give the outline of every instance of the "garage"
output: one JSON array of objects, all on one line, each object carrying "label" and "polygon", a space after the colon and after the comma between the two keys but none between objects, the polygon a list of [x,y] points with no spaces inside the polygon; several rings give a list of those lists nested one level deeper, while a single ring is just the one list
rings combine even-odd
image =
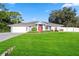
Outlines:
[{"label": "garage", "polygon": [[27,27],[11,27],[11,32],[14,33],[23,33],[27,32]]},{"label": "garage", "polygon": [[32,29],[34,25],[33,23],[18,23],[20,24],[15,24],[7,25],[11,28],[10,31],[12,33],[25,33],[31,31],[32,31]]}]

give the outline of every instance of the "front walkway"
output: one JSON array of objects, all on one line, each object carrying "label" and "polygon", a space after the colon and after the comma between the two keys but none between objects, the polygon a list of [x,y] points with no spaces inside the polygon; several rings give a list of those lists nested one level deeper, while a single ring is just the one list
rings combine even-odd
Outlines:
[{"label": "front walkway", "polygon": [[0,33],[0,42],[8,39],[19,35],[22,33],[12,33],[8,32],[6,33]]}]

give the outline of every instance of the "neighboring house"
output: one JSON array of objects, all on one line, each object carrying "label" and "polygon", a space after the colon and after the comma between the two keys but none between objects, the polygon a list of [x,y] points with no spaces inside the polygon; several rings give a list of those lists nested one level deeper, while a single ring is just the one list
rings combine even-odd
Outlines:
[{"label": "neighboring house", "polygon": [[47,31],[54,30],[54,32],[57,28],[58,27],[62,27],[64,25],[54,24],[54,23],[42,22],[36,21],[34,22],[22,23],[9,25],[11,28],[11,32],[14,33],[23,33],[27,32],[32,31],[32,28],[36,27],[36,28],[38,32]]}]

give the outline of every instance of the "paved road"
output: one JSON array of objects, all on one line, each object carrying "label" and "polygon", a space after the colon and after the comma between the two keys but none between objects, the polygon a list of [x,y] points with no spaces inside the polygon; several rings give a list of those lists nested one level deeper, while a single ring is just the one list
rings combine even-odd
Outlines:
[{"label": "paved road", "polygon": [[8,39],[14,37],[18,35],[20,35],[20,33],[13,33],[7,32],[9,33],[0,33],[0,42]]}]

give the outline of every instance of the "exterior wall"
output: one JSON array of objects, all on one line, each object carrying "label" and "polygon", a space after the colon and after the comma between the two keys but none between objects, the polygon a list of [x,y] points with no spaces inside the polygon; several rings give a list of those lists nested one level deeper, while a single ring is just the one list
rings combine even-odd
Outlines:
[{"label": "exterior wall", "polygon": [[43,31],[47,30],[44,28],[46,28],[44,24],[43,27]]},{"label": "exterior wall", "polygon": [[55,31],[55,28],[57,27],[51,27],[51,30]]},{"label": "exterior wall", "polygon": [[[58,32],[79,32],[79,28],[71,27],[55,27],[51,27],[51,30],[54,31],[55,31],[56,28],[57,28]],[[11,27],[11,32],[14,33],[25,33],[31,31],[33,27]],[[46,28],[45,24],[44,26],[43,24],[43,31],[47,31]],[[37,32],[38,30],[38,25],[36,26],[37,28]],[[50,28],[47,29],[50,31]]]},{"label": "exterior wall", "polygon": [[27,32],[32,31],[32,27],[26,27],[26,30]]},{"label": "exterior wall", "polygon": [[79,32],[79,28],[74,28],[75,33],[76,32]]},{"label": "exterior wall", "polygon": [[67,31],[70,32],[74,32],[74,28],[72,27],[67,27]]},{"label": "exterior wall", "polygon": [[[14,33],[23,33],[28,32],[28,28],[24,27],[11,27],[11,32]],[[27,30],[26,31],[26,29],[27,29]]]},{"label": "exterior wall", "polygon": [[55,28],[58,28],[56,29],[60,32],[79,32],[79,28],[72,27],[51,27],[51,30],[55,31]]},{"label": "exterior wall", "polygon": [[62,30],[64,32],[73,32],[73,28],[71,27],[57,27],[57,30],[60,31]]},{"label": "exterior wall", "polygon": [[46,30],[51,31],[51,26],[48,26],[48,29]]}]

